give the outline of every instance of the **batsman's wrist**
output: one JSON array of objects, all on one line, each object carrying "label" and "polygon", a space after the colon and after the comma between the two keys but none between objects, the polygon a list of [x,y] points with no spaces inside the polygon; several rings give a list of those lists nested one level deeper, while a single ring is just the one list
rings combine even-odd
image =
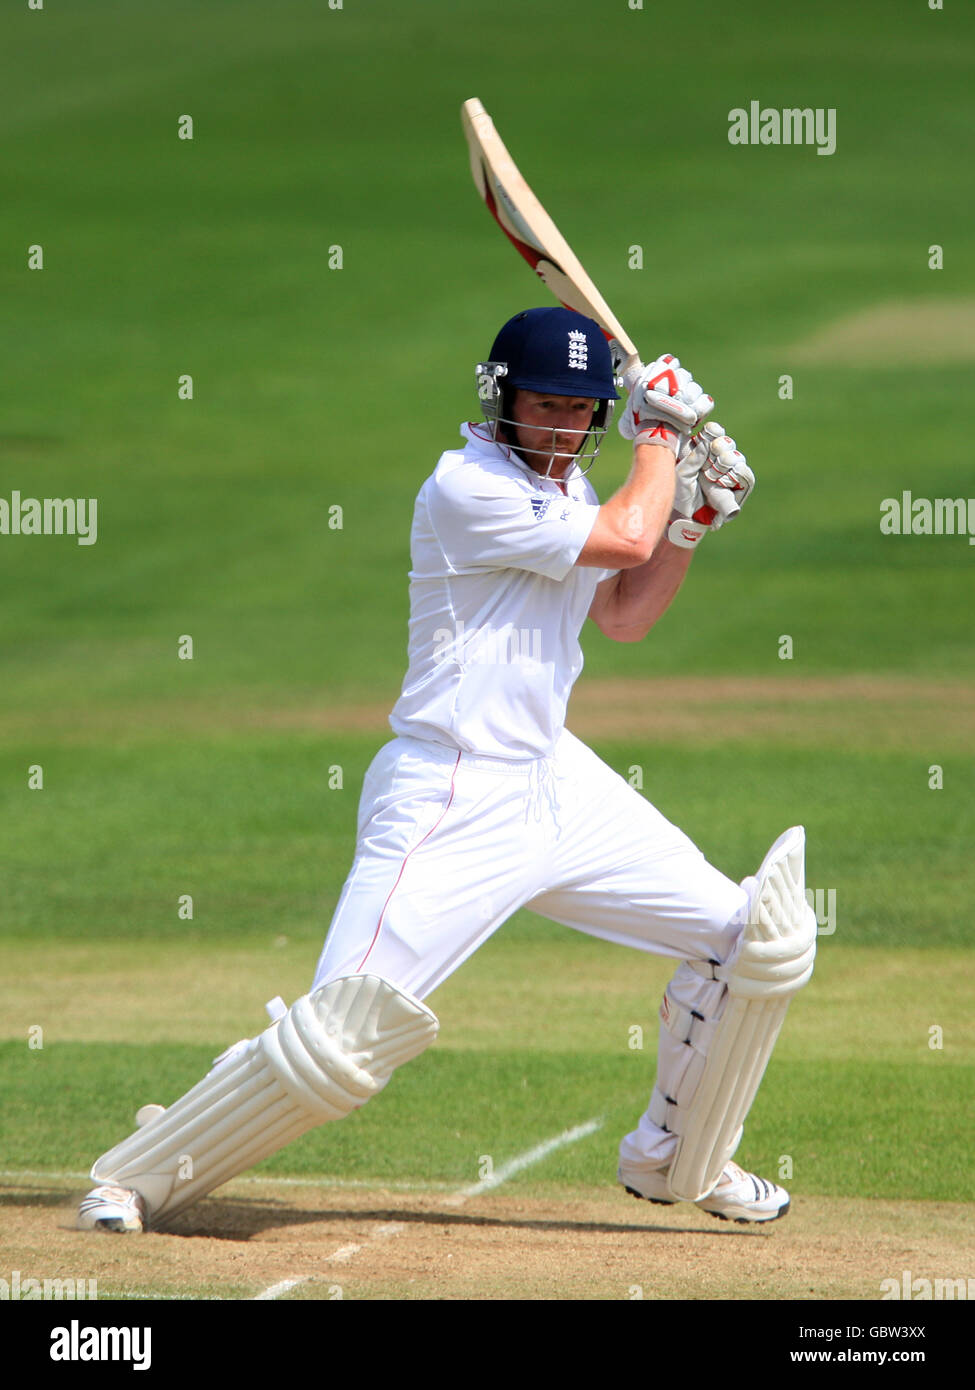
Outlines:
[{"label": "batsman's wrist", "polygon": [[677,458],[679,446],[679,438],[676,432],[663,421],[654,421],[642,427],[634,437],[633,441],[634,447],[643,444],[664,447],[671,451]]}]

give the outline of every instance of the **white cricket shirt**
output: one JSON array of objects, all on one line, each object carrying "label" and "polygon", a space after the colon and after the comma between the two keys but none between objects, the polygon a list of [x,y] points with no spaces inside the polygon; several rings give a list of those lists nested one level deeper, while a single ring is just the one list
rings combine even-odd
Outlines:
[{"label": "white cricket shirt", "polygon": [[440,743],[477,754],[522,760],[551,755],[563,725],[570,691],[584,664],[578,638],[599,582],[616,571],[574,565],[595,523],[599,507],[595,490],[577,467],[565,480],[566,496],[553,479],[544,479],[505,447],[489,440],[486,425],[464,425],[465,447],[444,453],[417,497],[411,536],[409,667],[389,721],[396,734]]}]

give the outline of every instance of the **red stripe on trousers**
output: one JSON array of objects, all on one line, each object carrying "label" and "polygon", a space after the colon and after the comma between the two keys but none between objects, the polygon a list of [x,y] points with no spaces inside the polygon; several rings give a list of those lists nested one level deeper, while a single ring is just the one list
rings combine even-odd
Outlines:
[{"label": "red stripe on trousers", "polygon": [[408,851],[403,860],[397,878],[388,895],[380,915],[374,935],[366,952],[357,969],[361,971],[379,936],[385,914],[391,899],[402,878],[407,863],[411,855],[422,846],[438,827],[444,818],[451,805],[454,793],[454,781],[462,754],[459,750],[451,777],[450,792],[446,805],[437,821],[420,841]]}]

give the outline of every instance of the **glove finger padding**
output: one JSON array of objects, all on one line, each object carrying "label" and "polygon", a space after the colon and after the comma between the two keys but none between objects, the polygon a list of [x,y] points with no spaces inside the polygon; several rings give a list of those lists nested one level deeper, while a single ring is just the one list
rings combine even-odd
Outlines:
[{"label": "glove finger padding", "polygon": [[[707,395],[687,370],[681,367],[678,359],[666,353],[643,370],[632,388],[618,427],[624,438],[631,440],[643,431],[661,422],[678,436],[689,434],[703,422],[714,408],[713,398]],[[679,440],[660,439],[674,448],[675,453],[679,453]]]},{"label": "glove finger padding", "polygon": [[681,516],[694,517],[708,524],[712,515],[697,517],[697,513],[703,508],[710,513],[711,509],[706,507],[702,484],[702,475],[709,461],[713,442],[726,436],[722,425],[715,422],[706,424],[699,432],[685,441],[677,459],[674,508]]},{"label": "glove finger padding", "polygon": [[743,454],[738,450],[734,440],[726,435],[712,440],[707,460],[700,474],[699,481],[705,504],[714,509],[715,515],[711,521],[711,529],[719,529],[723,522],[737,515],[755,484],[754,475]]},{"label": "glove finger padding", "polygon": [[709,447],[707,439],[703,433],[687,441],[678,458],[675,471],[675,491],[673,509],[682,516],[690,517],[705,503],[700,482],[700,475],[708,459]]},{"label": "glove finger padding", "polygon": [[673,522],[668,532],[669,539],[678,546],[693,548],[707,531],[719,529],[724,521],[736,516],[754,486],[754,475],[735,443],[718,423],[708,423],[694,436],[684,443],[677,459],[674,508],[681,520]]}]

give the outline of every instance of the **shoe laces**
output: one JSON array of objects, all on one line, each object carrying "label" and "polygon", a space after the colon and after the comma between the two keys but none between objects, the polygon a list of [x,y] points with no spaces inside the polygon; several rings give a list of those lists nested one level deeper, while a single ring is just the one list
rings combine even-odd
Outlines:
[{"label": "shoe laces", "polygon": [[749,1175],[742,1167],[733,1161],[729,1161],[725,1166],[722,1172],[722,1176],[719,1180],[719,1186],[738,1182],[747,1179]]}]

